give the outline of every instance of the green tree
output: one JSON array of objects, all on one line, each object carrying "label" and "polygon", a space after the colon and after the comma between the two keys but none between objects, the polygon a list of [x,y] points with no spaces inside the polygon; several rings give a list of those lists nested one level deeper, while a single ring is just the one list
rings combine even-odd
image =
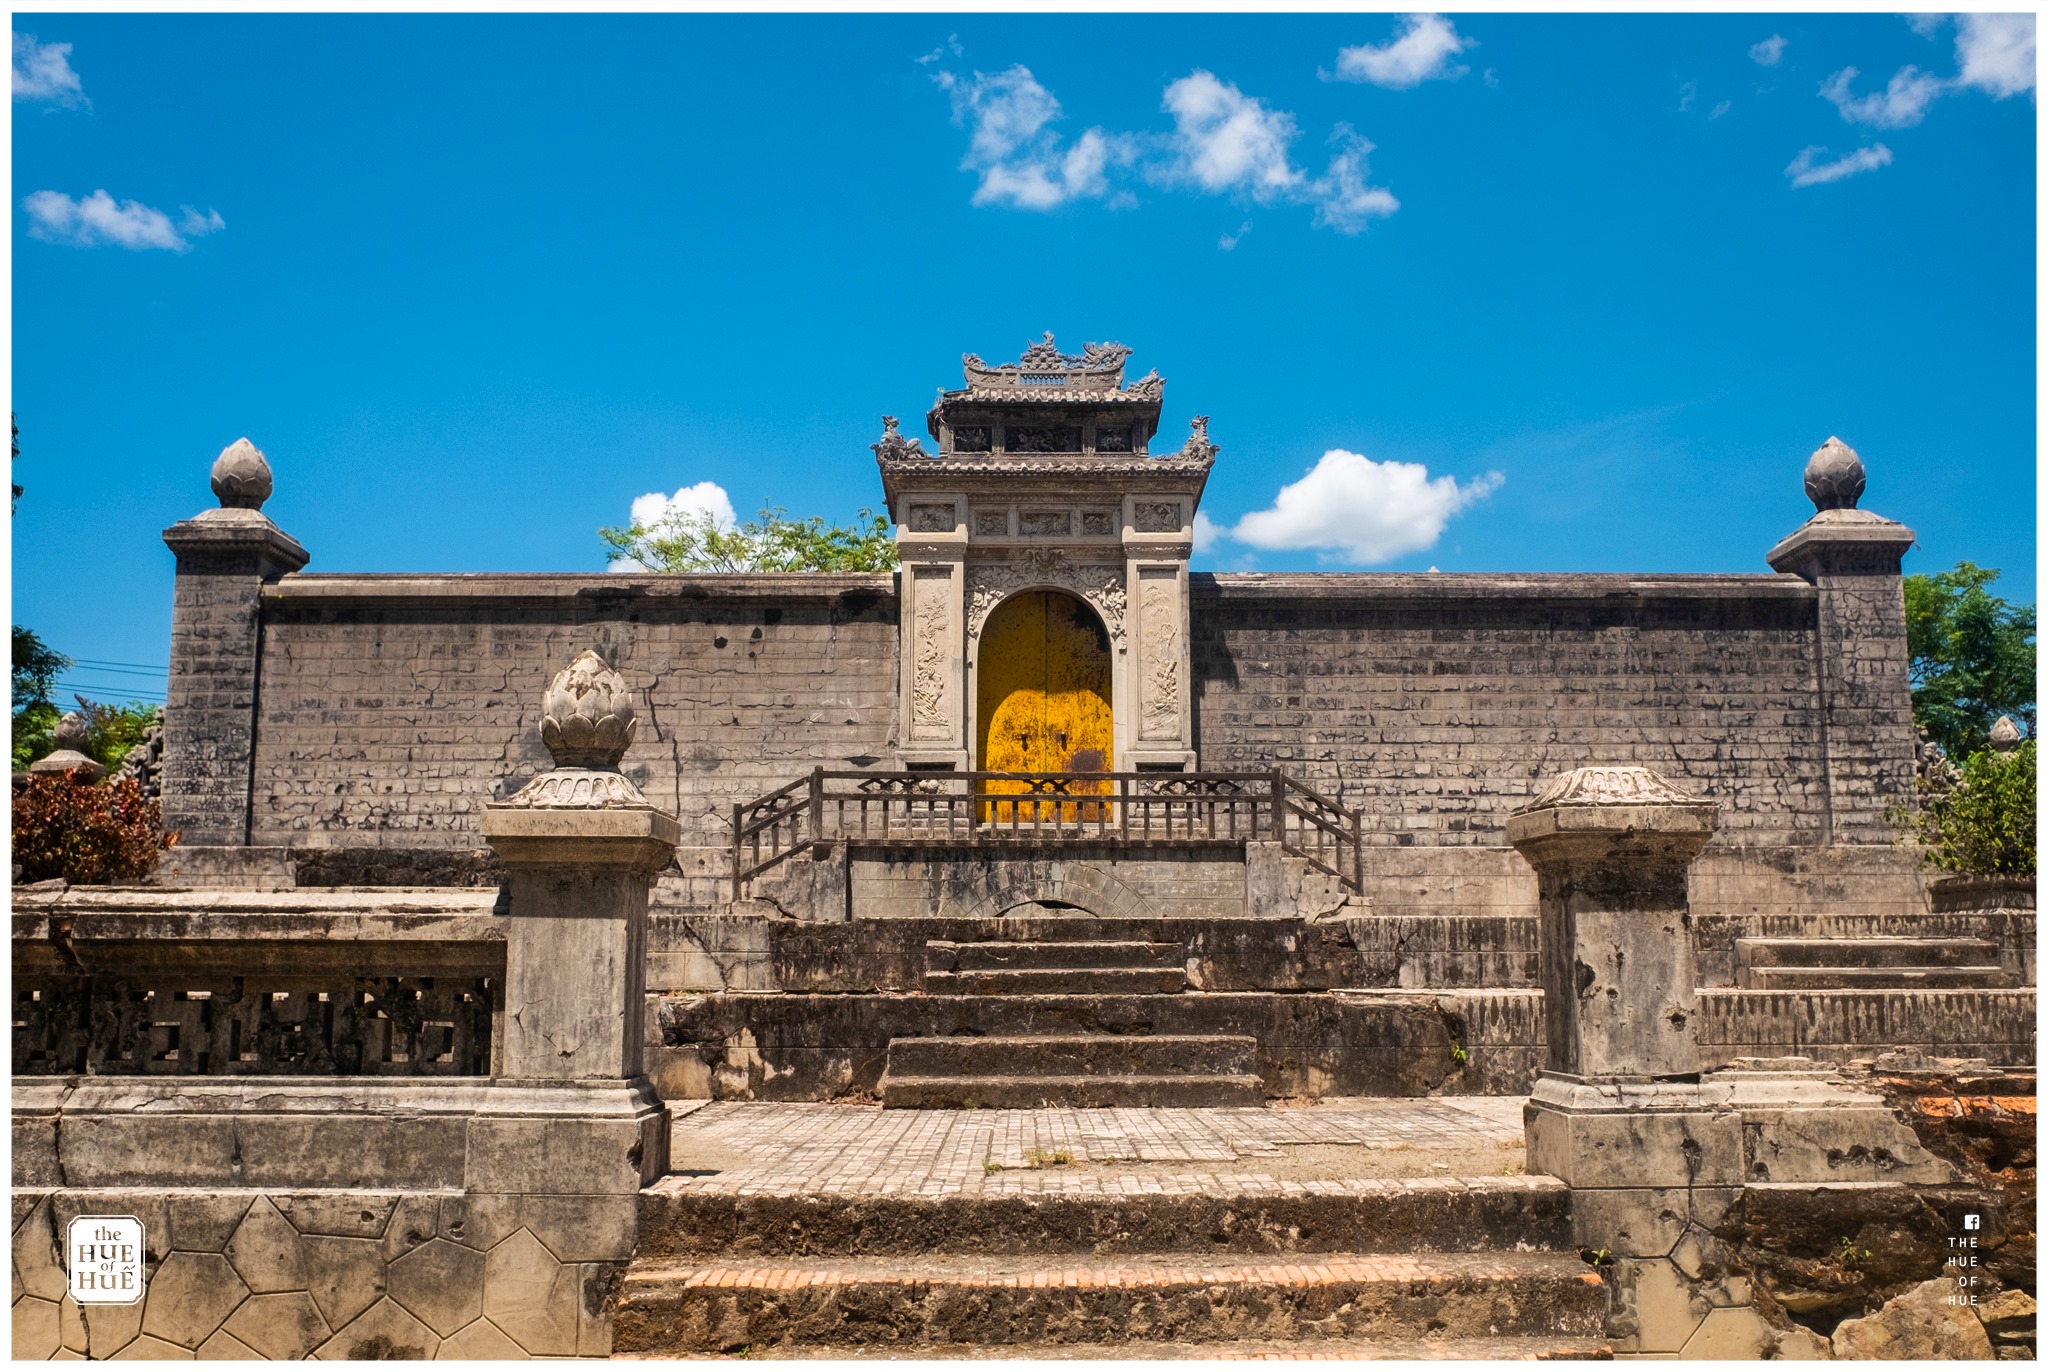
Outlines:
[{"label": "green tree", "polygon": [[57,677],[73,665],[72,660],[46,646],[35,632],[15,624],[12,628],[11,670],[12,723],[11,732],[13,769],[20,770],[52,748],[51,733],[61,713],[52,701]]},{"label": "green tree", "polygon": [[899,562],[889,519],[863,507],[851,525],[829,525],[821,516],[790,520],[783,508],[764,506],[754,520],[723,530],[707,511],[673,512],[652,523],[636,522],[624,528],[605,527],[597,531],[611,557],[629,559],[650,571],[660,573],[721,572],[853,572],[894,570]]},{"label": "green tree", "polygon": [[2008,753],[1986,750],[1973,753],[1958,771],[1920,782],[1920,805],[1912,824],[1935,867],[1956,872],[2031,875],[2036,871],[2037,745],[2031,737]]},{"label": "green tree", "polygon": [[2001,715],[2011,715],[2029,737],[2034,734],[2036,681],[2035,652],[2036,611],[2032,605],[2014,605],[1987,590],[2000,573],[1962,560],[1951,571],[1905,577],[1904,584],[1914,719],[1952,760],[1964,761],[1988,746],[1989,731]]},{"label": "green tree", "polygon": [[95,702],[78,695],[76,701],[86,721],[86,738],[82,751],[107,768],[110,774],[117,769],[130,750],[142,742],[148,729],[161,721],[160,707],[137,701],[114,705]]}]

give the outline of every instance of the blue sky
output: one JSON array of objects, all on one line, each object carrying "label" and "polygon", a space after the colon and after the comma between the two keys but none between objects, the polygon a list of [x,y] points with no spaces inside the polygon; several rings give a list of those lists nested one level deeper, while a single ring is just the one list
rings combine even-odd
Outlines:
[{"label": "blue sky", "polygon": [[[243,434],[269,453],[278,487],[267,511],[312,552],[311,570],[601,570],[596,531],[644,495],[715,482],[743,515],[765,501],[840,519],[881,500],[869,450],[886,410],[911,432],[966,350],[1005,360],[1049,328],[1066,348],[1114,338],[1167,378],[1163,449],[1201,412],[1223,450],[1203,508],[1222,535],[1198,567],[1747,572],[1811,511],[1799,488],[1806,454],[1838,433],[1869,465],[1866,505],[1919,531],[1909,571],[1973,560],[2004,568],[2007,594],[2033,599],[2036,315],[2033,28],[1874,16],[513,17],[20,15],[13,20],[13,406],[21,427],[13,616],[77,658],[152,666],[166,661],[172,562],[159,530],[210,505],[209,462]],[[152,680],[78,671],[98,696]]]}]

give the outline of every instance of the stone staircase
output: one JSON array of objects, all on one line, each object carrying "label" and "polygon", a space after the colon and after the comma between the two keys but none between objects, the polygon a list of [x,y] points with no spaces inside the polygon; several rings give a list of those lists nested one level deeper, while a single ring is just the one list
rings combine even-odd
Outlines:
[{"label": "stone staircase", "polygon": [[1604,1279],[1569,1248],[1569,1191],[1549,1177],[1430,1178],[1330,1184],[1324,1191],[1254,1196],[1032,1193],[1013,1195],[692,1194],[687,1179],[671,1178],[642,1194],[640,1252],[625,1275],[613,1328],[614,1356],[806,1356],[1213,1357],[1606,1358]]},{"label": "stone staircase", "polygon": [[1019,995],[1027,994],[1173,994],[1187,989],[1183,946],[1177,943],[1095,939],[1072,941],[1032,941],[992,940],[968,942],[927,941],[924,989],[931,994]]},{"label": "stone staircase", "polygon": [[2000,947],[1991,940],[1976,938],[1859,937],[1855,938],[1743,937],[1735,940],[1736,983],[1739,988],[1784,991],[1874,989],[2000,989],[2015,985],[2013,977],[2002,967]]},{"label": "stone staircase", "polygon": [[1264,1085],[1256,1070],[1257,1039],[1243,1035],[1076,1034],[963,1036],[892,1039],[879,1094],[885,1108],[999,1108],[1145,1106],[1264,1106]]},{"label": "stone staircase", "polygon": [[[1147,1106],[1263,1106],[1266,1092],[1256,1064],[1260,1045],[1254,1036],[1235,1034],[1041,1032],[892,1037],[877,1094],[885,1108],[997,1108]],[[927,994],[991,996],[1174,996],[1187,990],[1183,944],[1125,939],[927,941],[924,983]]]}]

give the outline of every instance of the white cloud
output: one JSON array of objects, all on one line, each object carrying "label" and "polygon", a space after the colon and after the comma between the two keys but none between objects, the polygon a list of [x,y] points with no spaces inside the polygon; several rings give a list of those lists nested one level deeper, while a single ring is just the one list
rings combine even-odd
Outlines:
[{"label": "white cloud", "polygon": [[1389,191],[1368,184],[1366,159],[1374,145],[1341,124],[1333,137],[1343,145],[1333,158],[1327,172],[1312,188],[1317,207],[1314,223],[1350,236],[1361,232],[1373,218],[1390,216],[1399,209],[1399,201]]},{"label": "white cloud", "polygon": [[[726,490],[717,483],[707,480],[679,489],[672,495],[657,491],[644,494],[632,501],[629,511],[630,523],[652,529],[680,521],[694,523],[708,516],[714,528],[729,533],[737,528],[736,513]],[[607,571],[629,573],[647,571],[646,567],[633,558],[615,557],[607,563]]]},{"label": "white cloud", "polygon": [[1205,511],[1197,510],[1192,525],[1192,551],[1198,555],[1212,552],[1227,535],[1225,530],[1214,523]]},{"label": "white cloud", "polygon": [[1785,170],[1794,188],[1829,183],[1889,165],[1893,159],[1891,152],[1883,143],[1856,150],[1835,161],[1816,165],[1815,158],[1827,150],[1817,145],[1803,149]]},{"label": "white cloud", "polygon": [[[1200,68],[1164,87],[1161,109],[1174,120],[1171,133],[1126,134],[1091,128],[1067,144],[1051,128],[1063,115],[1058,99],[1021,64],[996,74],[935,72],[932,79],[952,97],[955,121],[970,129],[969,148],[961,166],[980,175],[972,203],[1046,211],[1078,199],[1102,199],[1114,210],[1137,204],[1134,195],[1112,183],[1129,171],[1161,186],[1187,188],[1261,204],[1281,202],[1313,206],[1316,224],[1347,234],[1360,233],[1371,219],[1394,213],[1400,204],[1389,191],[1369,184],[1367,159],[1373,145],[1340,123],[1331,136],[1336,147],[1324,175],[1316,177],[1293,161],[1290,148],[1298,129],[1293,117]],[[1244,232],[1219,238],[1221,249],[1232,250]]]},{"label": "white cloud", "polygon": [[1048,127],[1062,115],[1057,99],[1021,64],[1002,72],[961,77],[941,70],[933,79],[953,96],[955,121],[971,126],[970,146],[962,168],[979,172],[981,179],[973,198],[974,204],[1006,204],[1018,208],[1048,210],[1077,198],[1100,197],[1108,191],[1106,171],[1112,161],[1128,159],[1122,144],[1098,128],[1088,130],[1066,149]]},{"label": "white cloud", "polygon": [[1955,49],[1959,68],[1956,85],[1980,89],[2000,99],[2036,88],[2036,19],[2032,13],[1960,14]]},{"label": "white cloud", "polygon": [[1412,88],[1429,79],[1454,79],[1466,73],[1467,67],[1451,65],[1451,59],[1474,44],[1457,33],[1451,23],[1437,14],[1411,14],[1404,17],[1398,37],[1384,46],[1360,45],[1339,50],[1336,75],[1343,80],[1367,82],[1392,89]]},{"label": "white cloud", "polygon": [[79,76],[70,66],[68,58],[73,46],[67,43],[42,44],[31,34],[17,33],[12,36],[12,95],[15,100],[47,101],[66,106],[88,105]]},{"label": "white cloud", "polygon": [[1223,251],[1232,251],[1252,229],[1252,222],[1248,220],[1243,222],[1235,232],[1221,235],[1218,240],[1218,247]]},{"label": "white cloud", "polygon": [[1924,38],[1932,38],[1949,16],[1943,13],[1916,13],[1905,15],[1906,20],[1915,33]]},{"label": "white cloud", "polygon": [[1153,173],[1170,184],[1192,184],[1209,193],[1232,193],[1259,203],[1282,201],[1314,205],[1314,223],[1351,236],[1362,231],[1371,219],[1394,214],[1400,203],[1389,191],[1369,184],[1367,158],[1374,145],[1340,123],[1331,136],[1338,146],[1323,177],[1311,177],[1291,160],[1289,148],[1297,129],[1291,114],[1274,109],[1200,68],[1166,87],[1161,107],[1175,118],[1171,160]]},{"label": "white cloud", "polygon": [[1770,67],[1778,65],[1788,44],[1788,40],[1781,35],[1773,35],[1752,45],[1749,50],[1749,56],[1753,62],[1761,66]]},{"label": "white cloud", "polygon": [[1366,565],[1383,562],[1434,546],[1452,515],[1497,490],[1505,478],[1497,471],[1461,485],[1452,475],[1431,478],[1423,464],[1394,461],[1379,462],[1343,449],[1331,449],[1301,479],[1280,488],[1270,509],[1248,513],[1228,532],[1231,539],[1265,550],[1314,550],[1325,560]]},{"label": "white cloud", "polygon": [[1291,114],[1271,109],[1205,70],[1200,69],[1166,86],[1161,107],[1175,119],[1173,139],[1176,158],[1167,175],[1191,181],[1209,192],[1239,191],[1261,202],[1292,192],[1306,177],[1289,162],[1288,146],[1297,131]]},{"label": "white cloud", "polygon": [[1697,87],[1695,83],[1688,82],[1681,84],[1678,108],[1680,112],[1688,112],[1697,100]]},{"label": "white cloud", "polygon": [[651,526],[676,518],[696,519],[708,515],[716,529],[729,532],[737,527],[736,513],[726,490],[717,483],[707,480],[679,489],[672,496],[658,491],[641,495],[630,505],[630,518],[633,523]]},{"label": "white cloud", "polygon": [[1820,94],[1836,106],[1844,121],[1891,129],[1909,127],[1922,121],[1929,106],[1943,93],[1948,85],[1940,78],[1909,65],[1894,74],[1885,90],[1861,97],[1851,96],[1850,89],[1859,71],[1853,65],[1835,73],[1821,85]]},{"label": "white cloud", "polygon": [[117,202],[102,188],[78,201],[58,191],[37,191],[24,198],[23,205],[31,220],[30,235],[39,239],[80,248],[110,244],[133,250],[159,249],[182,252],[190,247],[188,240],[226,227],[219,213],[210,210],[203,216],[188,206],[176,226],[165,213],[136,201]]},{"label": "white cloud", "polygon": [[1719,118],[1726,114],[1732,107],[1732,102],[1725,100],[1716,105],[1708,116],[1710,120]]}]

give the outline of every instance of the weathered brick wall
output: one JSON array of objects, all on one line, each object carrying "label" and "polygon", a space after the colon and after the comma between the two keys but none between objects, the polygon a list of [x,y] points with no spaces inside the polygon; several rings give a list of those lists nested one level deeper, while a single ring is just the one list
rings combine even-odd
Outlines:
[{"label": "weathered brick wall", "polygon": [[[1723,844],[1822,844],[1827,836],[1827,741],[1837,764],[1912,750],[1889,618],[1871,621],[1884,644],[1822,636],[1818,590],[1795,576],[1667,577],[1306,574],[1196,577],[1190,589],[1195,711],[1201,766],[1236,770],[1280,765],[1366,808],[1373,844],[1500,844],[1503,818],[1545,779],[1585,762],[1640,762],[1725,805]],[[698,906],[717,898],[731,806],[788,782],[816,764],[892,764],[896,747],[898,640],[892,576],[635,578],[592,576],[296,576],[263,587],[249,843],[282,847],[478,848],[480,806],[528,780],[546,761],[536,730],[541,687],[584,646],[605,651],[640,693],[641,728],[624,766],[652,799],[684,820],[686,879],[663,900]],[[1876,654],[1887,669],[1824,741],[1820,652]],[[1874,814],[1904,780],[1882,765],[1858,775]],[[1882,839],[1867,823],[1848,834],[1838,822],[1836,842]]]},{"label": "weathered brick wall", "polygon": [[683,863],[692,885],[723,877],[731,805],[776,788],[818,764],[891,759],[897,714],[896,605],[893,576],[670,578],[628,584],[624,578],[583,576],[293,577],[266,591],[251,843],[287,846],[478,847],[481,806],[516,789],[548,764],[538,733],[539,702],[547,681],[581,649],[594,647],[611,659],[638,693],[639,730],[622,766],[656,805],[675,811],[685,827]]},{"label": "weathered brick wall", "polygon": [[1191,626],[1199,758],[1205,769],[1263,768],[1277,764],[1366,810],[1373,843],[1500,844],[1505,817],[1544,781],[1576,766],[1598,762],[1648,764],[1682,787],[1724,804],[1722,843],[1820,843],[1826,783],[1816,685],[1816,591],[1788,576],[1631,578],[1626,576],[1318,575],[1197,576],[1192,582]]}]

